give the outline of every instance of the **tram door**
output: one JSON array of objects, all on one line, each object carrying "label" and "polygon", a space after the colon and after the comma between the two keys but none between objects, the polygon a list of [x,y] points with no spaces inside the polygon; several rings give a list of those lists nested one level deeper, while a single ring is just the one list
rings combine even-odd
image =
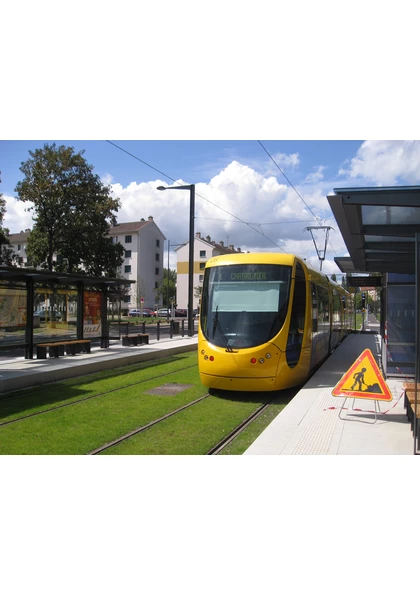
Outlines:
[{"label": "tram door", "polygon": [[294,367],[298,362],[300,357],[304,333],[307,291],[304,269],[298,261],[296,265],[295,281],[288,337],[286,352],[286,359],[289,366]]}]

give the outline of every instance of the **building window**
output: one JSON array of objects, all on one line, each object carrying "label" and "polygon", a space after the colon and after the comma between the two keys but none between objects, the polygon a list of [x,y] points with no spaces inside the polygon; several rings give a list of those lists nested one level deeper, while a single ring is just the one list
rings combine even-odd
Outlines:
[{"label": "building window", "polygon": [[158,275],[159,275],[159,269],[157,266],[155,269],[155,274]]},{"label": "building window", "polygon": [[124,270],[125,273],[131,273],[131,265],[125,265]]},{"label": "building window", "polygon": [[205,269],[205,265],[207,264],[204,263],[200,263],[200,270],[204,270]]},{"label": "building window", "polygon": [[200,250],[200,258],[206,257],[206,250]]},{"label": "building window", "polygon": [[132,241],[132,235],[129,235],[125,236],[125,243],[131,243]]},{"label": "building window", "polygon": [[155,289],[159,288],[159,283],[157,282],[155,282]]},{"label": "building window", "polygon": [[126,250],[125,253],[125,258],[130,258],[131,256],[131,250]]},{"label": "building window", "polygon": [[131,301],[131,297],[130,295],[126,295],[125,297],[124,295],[123,301],[126,303],[130,303]]},{"label": "building window", "polygon": [[199,275],[199,282],[203,282],[204,276],[205,275]]},{"label": "building window", "polygon": [[160,259],[160,257],[159,253],[156,253],[155,258],[155,259],[158,263]]},{"label": "building window", "polygon": [[159,248],[160,246],[160,240],[158,239],[156,239],[156,247]]},{"label": "building window", "polygon": [[111,237],[111,243],[115,244],[118,243],[118,236],[115,236]]},{"label": "building window", "polygon": [[21,247],[21,246],[22,245],[18,244],[17,250],[20,251]]}]

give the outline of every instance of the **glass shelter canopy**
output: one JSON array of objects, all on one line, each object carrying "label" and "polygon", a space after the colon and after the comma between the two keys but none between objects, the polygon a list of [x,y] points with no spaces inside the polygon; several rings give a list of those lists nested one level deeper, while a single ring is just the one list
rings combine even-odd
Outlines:
[{"label": "glass shelter canopy", "polygon": [[402,273],[415,274],[415,234],[420,232],[420,186],[399,186],[395,187],[359,188],[334,189],[335,195],[326,196],[327,198],[351,257],[335,258],[335,262],[343,273],[361,272]]}]

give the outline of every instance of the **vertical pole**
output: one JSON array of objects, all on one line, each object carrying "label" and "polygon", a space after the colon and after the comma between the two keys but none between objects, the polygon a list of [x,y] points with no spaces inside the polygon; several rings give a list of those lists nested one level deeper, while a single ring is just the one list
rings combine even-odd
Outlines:
[{"label": "vertical pole", "polygon": [[189,248],[189,267],[188,290],[188,336],[193,336],[194,332],[193,305],[193,284],[194,262],[194,224],[195,202],[195,186],[193,183],[190,187],[190,203]]},{"label": "vertical pole", "polygon": [[420,328],[420,318],[419,314],[420,300],[420,282],[419,278],[420,268],[420,233],[415,233],[415,254],[416,260],[415,267],[416,289],[416,309],[415,307],[416,315],[415,340],[415,389],[414,412],[414,456],[417,452],[417,429],[418,425],[417,412],[417,407],[419,402],[418,393],[418,386],[420,370],[420,354],[419,350]]},{"label": "vertical pole", "polygon": [[26,345],[25,350],[25,359],[32,359],[33,357],[34,340],[33,339],[33,320],[34,298],[34,282],[32,278],[28,278],[26,282],[26,317],[25,340]]},{"label": "vertical pole", "polygon": [[170,248],[170,240],[168,240],[168,258],[167,277],[167,319],[169,322],[169,268]]},{"label": "vertical pole", "polygon": [[79,282],[77,284],[77,313],[76,332],[76,336],[78,340],[83,339],[84,321],[84,287],[83,283]]}]

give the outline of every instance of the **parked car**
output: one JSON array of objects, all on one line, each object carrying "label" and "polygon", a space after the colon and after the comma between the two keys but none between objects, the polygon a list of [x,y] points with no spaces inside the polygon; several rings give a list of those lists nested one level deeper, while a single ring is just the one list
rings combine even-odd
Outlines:
[{"label": "parked car", "polygon": [[171,316],[171,310],[169,310],[166,308],[161,308],[156,311],[155,312],[156,317],[167,317],[168,315]]},{"label": "parked car", "polygon": [[51,320],[51,319],[60,320],[61,318],[61,313],[57,311],[53,312],[42,310],[36,310],[33,315],[39,318],[41,322],[45,321],[46,319]]},{"label": "parked car", "polygon": [[133,309],[129,311],[129,316],[132,317],[149,317],[153,316],[153,311],[148,308],[143,308],[143,312],[141,309]]},{"label": "parked car", "polygon": [[187,317],[188,313],[186,309],[175,309],[175,317]]}]

